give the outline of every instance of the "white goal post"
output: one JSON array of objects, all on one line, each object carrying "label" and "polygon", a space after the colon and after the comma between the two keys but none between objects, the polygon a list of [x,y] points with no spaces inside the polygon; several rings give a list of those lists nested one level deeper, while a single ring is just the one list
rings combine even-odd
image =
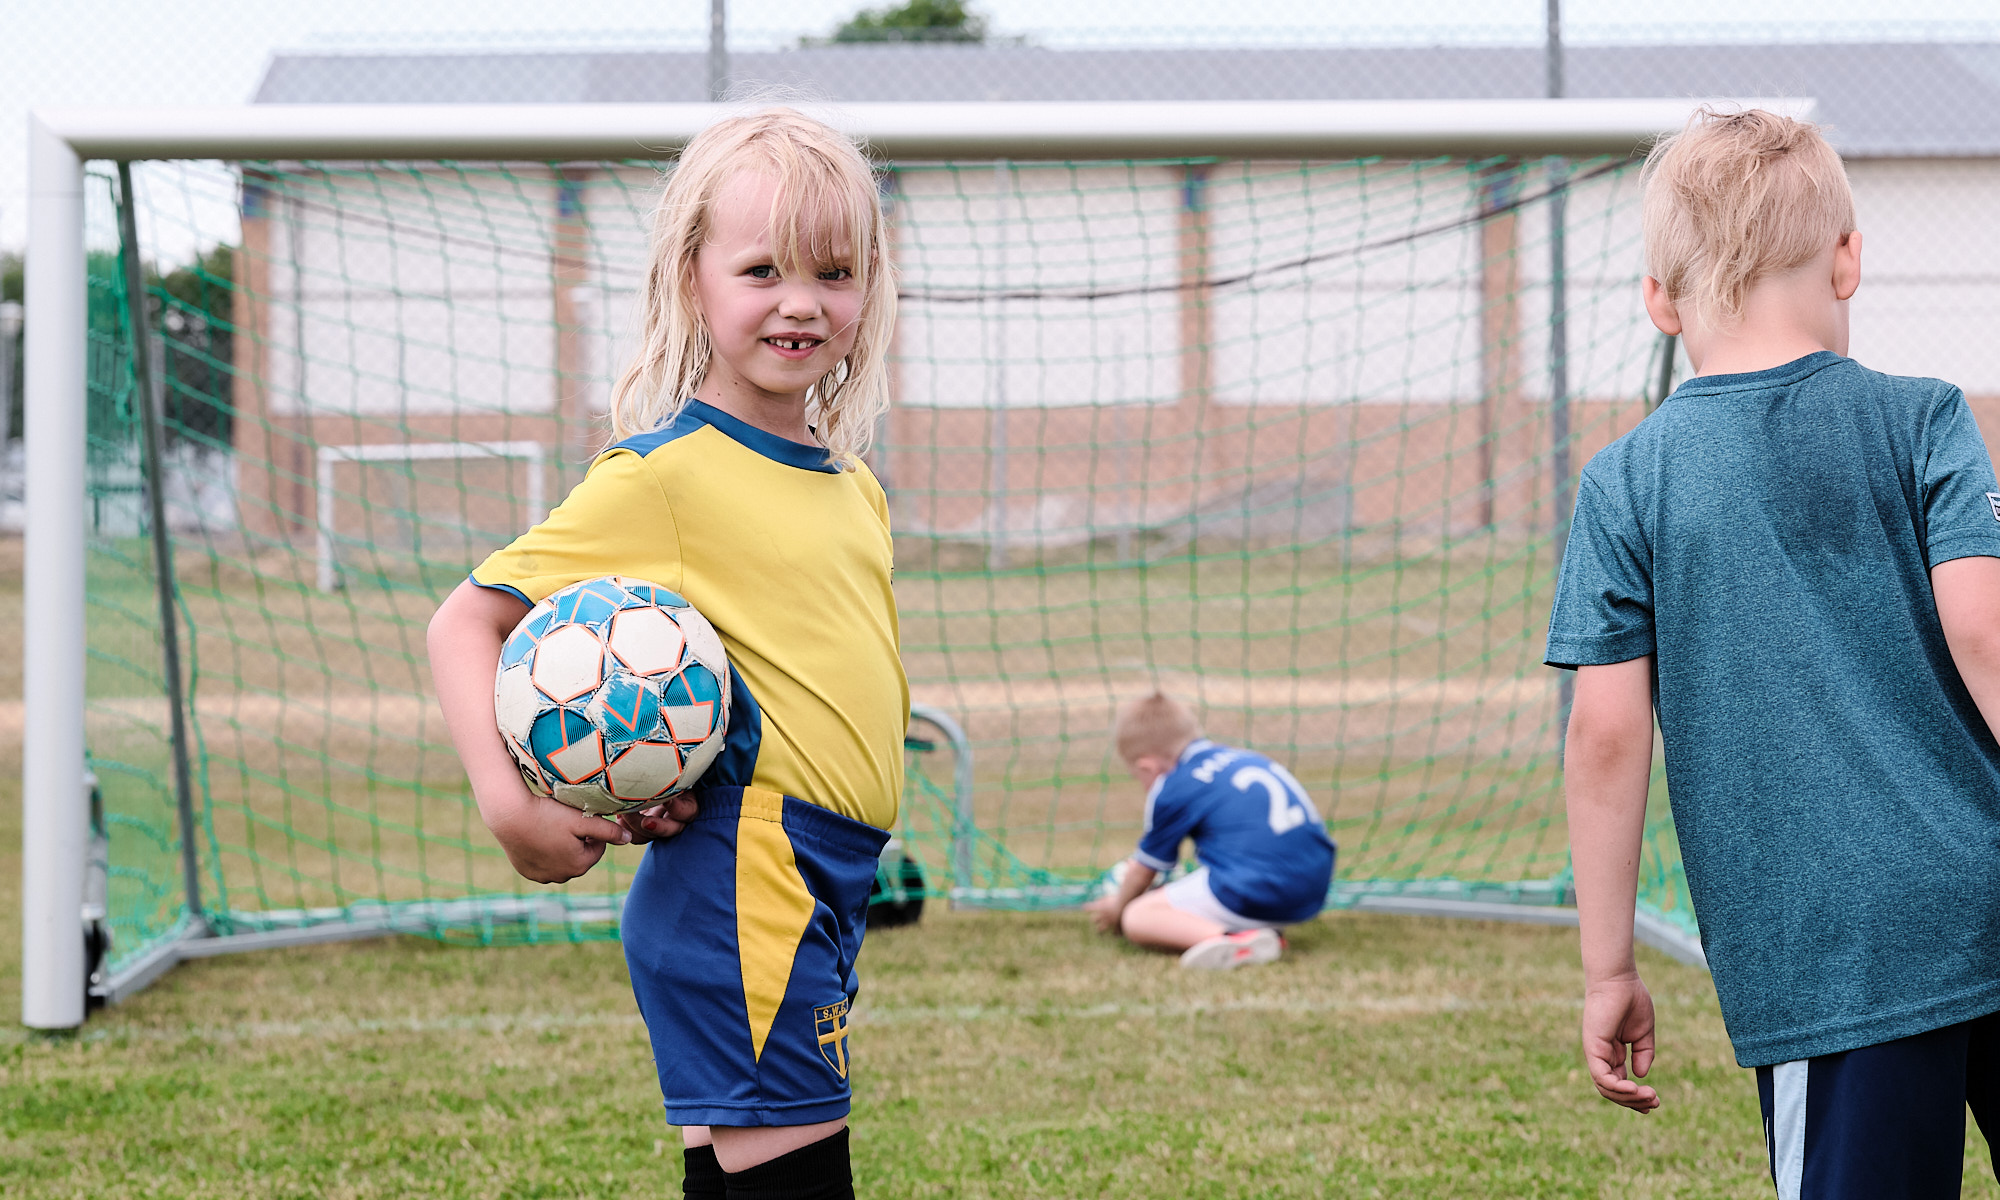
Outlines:
[{"label": "white goal post", "polygon": [[[38,1029],[72,1028],[85,1019],[85,950],[80,930],[89,816],[78,785],[85,761],[86,369],[85,161],[179,158],[244,160],[453,158],[550,161],[663,158],[733,107],[712,105],[288,106],[36,110],[30,118],[29,241],[26,270],[26,496],[24,705],[22,1022]],[[891,158],[1056,160],[1204,156],[1317,159],[1363,156],[1628,155],[1683,123],[1701,102],[1688,99],[1620,100],[851,104],[821,114]],[[317,464],[322,484],[337,462],[482,453],[531,459],[530,480],[540,481],[541,452],[510,443],[321,447]],[[330,487],[321,486],[319,583],[330,587],[336,574]],[[1683,933],[1645,930],[1642,935],[1684,957],[1700,955]],[[1812,102],[1741,100],[1792,113],[1808,116]],[[1566,909],[1539,909],[1528,919],[1574,921]],[[181,957],[220,951],[231,938],[216,938]],[[190,940],[209,937],[191,906]],[[1408,912],[1419,900],[1367,906]],[[1507,915],[1476,904],[1463,915]],[[526,503],[539,516],[545,496],[532,495]]]}]

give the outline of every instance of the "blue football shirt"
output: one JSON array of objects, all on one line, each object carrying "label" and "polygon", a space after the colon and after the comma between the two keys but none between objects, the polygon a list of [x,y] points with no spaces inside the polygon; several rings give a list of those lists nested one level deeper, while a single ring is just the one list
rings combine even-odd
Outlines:
[{"label": "blue football shirt", "polygon": [[1336,847],[1306,792],[1284,767],[1261,754],[1197,740],[1184,749],[1174,770],[1156,780],[1148,795],[1144,830],[1134,858],[1163,874],[1174,866],[1183,840],[1192,838],[1215,898],[1231,911],[1256,920],[1290,923],[1311,919],[1324,906],[1333,874]]},{"label": "blue football shirt", "polygon": [[1986,447],[1960,390],[1936,380],[1888,376],[1824,351],[1763,372],[1693,378],[1584,468],[1551,617],[1546,662],[1565,667],[1655,656],[1654,696],[1682,861],[1726,1024],[1741,1065],[1758,1066],[1829,1054],[1920,1033],[2000,1010],[2000,750],[1952,662],[1936,610],[1928,569],[1950,558],[2000,555],[2000,491]]}]

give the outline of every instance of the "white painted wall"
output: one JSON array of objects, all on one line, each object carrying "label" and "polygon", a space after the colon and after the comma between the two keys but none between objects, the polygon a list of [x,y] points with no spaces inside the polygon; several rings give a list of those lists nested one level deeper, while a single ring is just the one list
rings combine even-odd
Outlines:
[{"label": "white painted wall", "polygon": [[1867,366],[1891,373],[1945,378],[1971,394],[2000,395],[2000,160],[1957,160],[1859,161],[1848,165],[1857,208],[1857,223],[1864,235],[1862,285],[1851,305],[1852,355]]},{"label": "white painted wall", "polygon": [[335,166],[325,170],[286,174],[281,189],[267,194],[270,237],[268,387],[273,415],[349,416],[388,421],[407,415],[549,412],[555,392],[551,259],[556,229],[556,187],[545,168],[452,171],[431,165],[408,173]]},{"label": "white painted wall", "polygon": [[[902,286],[914,295],[901,306],[898,343],[905,405],[970,408],[1064,406],[1170,402],[1181,387],[1179,265],[1182,188],[1179,168],[1021,166],[1000,170],[987,163],[899,171],[895,199]],[[972,296],[1021,291],[1045,293],[1036,299]],[[1092,292],[1120,293],[1086,300]]]},{"label": "white painted wall", "polygon": [[[456,412],[548,413],[555,393],[551,260],[557,185],[541,168],[461,173],[431,167],[418,174],[311,174],[271,203],[271,383],[274,413],[346,414],[369,419]],[[1184,187],[1178,167],[1026,166],[998,177],[990,164],[901,170],[893,198],[903,287],[915,292],[1043,291],[1041,299],[906,300],[899,332],[903,404],[945,407],[1055,407],[1169,402],[1182,387],[1180,256]],[[1478,198],[1473,175],[1460,165],[1220,163],[1200,198],[1209,211],[1211,273],[1253,279],[1212,293],[1212,368],[1218,402],[1235,405],[1470,403],[1481,387]],[[2000,160],[1860,161],[1849,166],[1867,244],[1864,286],[1853,307],[1854,356],[1879,370],[1946,377],[1974,394],[2000,394],[2000,170]],[[1568,212],[1570,394],[1603,398],[1641,394],[1655,335],[1637,300],[1641,261],[1637,175],[1630,169],[1573,186]],[[647,254],[644,228],[660,177],[647,165],[599,171],[581,187],[589,278],[570,293],[583,329],[580,358],[591,403],[600,412],[636,343],[638,288]],[[1547,394],[1548,206],[1526,204],[1519,228],[1521,375],[1527,397]],[[1532,171],[1521,187],[1536,196],[1547,182]],[[1062,295],[1091,289],[1123,293],[1085,300]]]}]

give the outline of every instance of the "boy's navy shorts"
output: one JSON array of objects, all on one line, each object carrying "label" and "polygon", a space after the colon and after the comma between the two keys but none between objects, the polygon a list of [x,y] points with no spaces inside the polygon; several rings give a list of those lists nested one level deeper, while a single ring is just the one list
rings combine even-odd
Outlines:
[{"label": "boy's navy shorts", "polygon": [[1967,1106],[1991,1142],[2000,1138],[2000,1013],[1843,1053],[1757,1068],[1757,1082],[1772,1173],[1779,1200],[1955,1200],[1960,1195]]},{"label": "boy's navy shorts", "polygon": [[885,832],[789,796],[757,788],[715,787],[698,791],[699,812],[682,833],[650,845],[631,886],[622,916],[622,940],[638,1005],[648,1030],[668,1119],[674,1125],[785,1126],[839,1119],[850,1111],[847,1015],[858,988],[855,965]]}]

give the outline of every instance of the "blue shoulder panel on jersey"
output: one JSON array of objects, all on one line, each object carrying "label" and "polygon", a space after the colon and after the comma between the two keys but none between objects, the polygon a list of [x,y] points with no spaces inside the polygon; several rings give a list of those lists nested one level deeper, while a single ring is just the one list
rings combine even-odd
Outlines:
[{"label": "blue shoulder panel on jersey", "polygon": [[801,444],[767,432],[721,410],[697,400],[690,400],[675,421],[660,429],[626,439],[608,449],[629,449],[643,457],[662,446],[709,425],[732,440],[775,462],[801,469],[826,473],[840,473],[841,468],[823,448]]},{"label": "blue shoulder panel on jersey", "polygon": [[658,429],[625,439],[607,448],[607,453],[611,450],[622,449],[631,450],[642,458],[662,446],[701,429],[708,423],[695,409],[709,409],[698,401],[690,401],[688,407],[671,423]]}]

